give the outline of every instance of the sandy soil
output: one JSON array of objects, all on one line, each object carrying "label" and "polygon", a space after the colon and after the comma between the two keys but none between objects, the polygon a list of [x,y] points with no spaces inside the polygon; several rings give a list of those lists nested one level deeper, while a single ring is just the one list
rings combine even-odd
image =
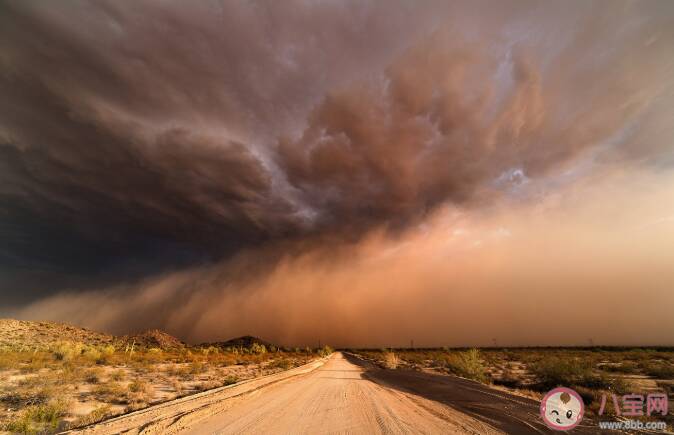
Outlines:
[{"label": "sandy soil", "polygon": [[197,422],[226,411],[254,392],[278,383],[286,382],[300,376],[310,373],[324,364],[325,359],[321,359],[302,366],[278,373],[260,377],[224,387],[217,388],[150,407],[80,429],[65,432],[65,433],[106,434],[128,433],[133,434],[141,433],[146,434],[171,434],[183,432]]},{"label": "sandy soil", "polygon": [[461,433],[482,434],[499,433],[488,425],[436,402],[382,386],[363,378],[364,369],[345,358],[340,352],[330,358],[324,366],[301,378],[254,392],[228,411],[211,417],[191,426],[185,433],[195,434],[244,433],[283,433],[306,434],[331,433],[369,434],[380,433],[394,434],[411,433]]},{"label": "sandy soil", "polygon": [[[545,427],[539,417],[537,401],[506,393],[475,382],[451,376],[442,376],[410,370],[383,370],[353,355],[337,352],[326,358],[283,372],[220,388],[155,406],[69,433],[104,434],[118,433],[133,434],[275,434],[282,433],[305,434],[401,434],[405,433],[482,434],[515,433],[549,434],[554,432]],[[588,421],[573,431],[580,434],[599,433],[597,426]]]},{"label": "sandy soil", "polygon": [[170,402],[101,423],[72,433],[190,433],[194,434],[215,433],[447,433],[493,434],[504,433],[482,419],[476,418],[437,401],[381,384],[367,378],[368,367],[351,358],[335,352],[329,359],[317,361],[288,371],[221,388]]}]

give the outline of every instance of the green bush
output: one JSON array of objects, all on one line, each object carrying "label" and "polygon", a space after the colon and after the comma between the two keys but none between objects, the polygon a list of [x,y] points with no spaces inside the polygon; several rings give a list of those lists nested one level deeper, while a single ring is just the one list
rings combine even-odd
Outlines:
[{"label": "green bush", "polygon": [[280,358],[270,363],[268,367],[273,369],[275,368],[279,368],[285,370],[289,369],[289,368],[293,367],[293,365],[292,361],[286,358]]},{"label": "green bush", "polygon": [[258,354],[265,354],[266,352],[266,347],[262,344],[257,343],[253,343],[251,347],[250,348],[251,353]]},{"label": "green bush", "polygon": [[10,432],[27,434],[53,432],[59,429],[62,417],[65,416],[69,408],[69,402],[63,399],[53,399],[44,404],[28,406],[21,412],[19,416],[5,425],[5,429]]},{"label": "green bush", "polygon": [[570,386],[568,385],[585,386],[591,388],[602,387],[606,385],[606,381],[601,377],[593,374],[591,365],[586,361],[581,361],[571,358],[548,357],[529,364],[529,371],[534,374],[539,382],[541,387],[545,389],[552,388],[563,385]]},{"label": "green bush", "polygon": [[82,353],[84,345],[82,343],[68,342],[60,342],[55,345],[53,352],[55,359],[62,361],[69,361],[78,356]]},{"label": "green bush", "polygon": [[464,352],[453,352],[448,355],[445,360],[445,365],[448,371],[460,376],[481,382],[486,382],[488,378],[485,367],[482,361],[480,352],[476,349],[471,349]]},{"label": "green bush", "polygon": [[625,361],[618,364],[605,365],[601,366],[602,370],[607,372],[628,373],[628,374],[637,373],[639,368],[638,364],[634,362],[629,361]]},{"label": "green bush", "polygon": [[96,362],[97,361],[101,360],[103,354],[100,350],[93,346],[88,346],[84,345],[82,349],[81,353],[87,360]]},{"label": "green bush", "polygon": [[239,381],[238,377],[234,376],[235,375],[230,375],[225,378],[223,382],[223,385],[229,385],[237,383]]},{"label": "green bush", "polygon": [[78,427],[90,425],[104,420],[112,415],[112,411],[110,405],[105,404],[96,408],[87,415],[80,418],[73,424],[74,427]]},{"label": "green bush", "polygon": [[664,362],[659,363],[642,363],[642,369],[645,374],[653,378],[660,379],[665,379],[670,380],[674,379],[674,366]]},{"label": "green bush", "polygon": [[114,345],[106,345],[101,348],[100,351],[103,355],[108,357],[113,355],[115,353],[116,349]]}]

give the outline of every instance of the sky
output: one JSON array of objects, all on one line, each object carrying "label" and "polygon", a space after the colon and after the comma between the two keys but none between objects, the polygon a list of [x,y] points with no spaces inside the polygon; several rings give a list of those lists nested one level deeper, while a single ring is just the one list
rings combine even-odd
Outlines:
[{"label": "sky", "polygon": [[674,3],[667,1],[579,1],[425,2],[395,1],[85,1],[51,2],[6,0],[0,8],[0,317],[62,321],[117,334],[158,327],[193,344],[251,334],[285,345],[384,346],[416,346],[619,345],[674,345],[674,64]]}]

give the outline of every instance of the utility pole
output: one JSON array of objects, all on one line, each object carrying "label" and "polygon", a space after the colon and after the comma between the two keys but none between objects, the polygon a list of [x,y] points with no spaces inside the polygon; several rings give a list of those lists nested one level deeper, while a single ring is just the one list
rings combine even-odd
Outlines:
[{"label": "utility pole", "polygon": [[410,348],[413,349],[414,349],[414,341],[415,340],[411,339],[410,344]]}]

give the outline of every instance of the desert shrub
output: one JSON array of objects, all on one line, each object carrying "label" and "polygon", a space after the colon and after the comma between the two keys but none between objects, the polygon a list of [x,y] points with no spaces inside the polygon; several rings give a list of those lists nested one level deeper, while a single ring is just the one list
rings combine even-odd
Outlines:
[{"label": "desert shrub", "polygon": [[651,362],[647,363],[642,363],[641,366],[644,373],[649,376],[658,379],[667,379],[669,380],[674,379],[674,365],[671,365],[664,362]]},{"label": "desert shrub", "polygon": [[170,364],[165,367],[163,371],[166,375],[170,377],[179,376],[183,376],[187,374],[188,374],[188,370],[181,366],[176,364]]},{"label": "desert shrub", "polygon": [[40,405],[45,404],[51,400],[53,396],[53,389],[48,386],[41,386],[36,389],[17,388],[12,391],[8,392],[0,397],[0,402],[2,402],[17,408],[32,405]]},{"label": "desert shrub", "polygon": [[221,386],[222,384],[217,382],[213,380],[209,380],[204,382],[197,384],[195,388],[199,391],[205,391],[216,388]]},{"label": "desert shrub", "polygon": [[48,362],[42,356],[38,354],[39,355],[32,355],[26,359],[24,363],[20,365],[21,373],[33,373],[38,371],[48,366]]},{"label": "desert shrub", "polygon": [[149,387],[147,383],[139,379],[137,379],[133,381],[128,385],[128,390],[131,392],[136,393],[143,392],[147,392],[148,388]]},{"label": "desert shrub", "polygon": [[476,349],[471,349],[464,352],[454,352],[446,356],[445,362],[445,366],[450,372],[463,377],[481,382],[486,382],[488,378],[485,367],[482,361],[480,352]]},{"label": "desert shrub", "polygon": [[230,375],[226,377],[223,382],[223,385],[229,385],[237,383],[239,380],[238,376]]},{"label": "desert shrub", "polygon": [[62,361],[69,361],[81,354],[84,346],[82,343],[68,342],[60,342],[55,345],[53,352],[55,359]]},{"label": "desert shrub", "polygon": [[271,362],[268,366],[269,368],[274,369],[278,368],[281,369],[286,370],[294,366],[291,360],[287,358],[281,358]]},{"label": "desert shrub", "polygon": [[266,349],[265,345],[257,343],[253,343],[251,347],[250,348],[251,353],[258,354],[264,354],[266,353]]},{"label": "desert shrub", "polygon": [[18,381],[18,385],[22,387],[30,388],[37,387],[45,384],[45,378],[40,376],[34,375],[29,375]]},{"label": "desert shrub", "polygon": [[192,378],[191,369],[193,369],[189,366],[184,366],[186,367],[178,368],[175,374],[181,378],[186,380]]},{"label": "desert shrub", "polygon": [[155,347],[153,347],[144,352],[138,352],[136,357],[137,359],[137,364],[145,368],[149,368],[150,365],[160,362],[166,358],[166,355],[162,349]]},{"label": "desert shrub", "polygon": [[382,356],[383,360],[383,366],[388,369],[396,369],[398,366],[400,362],[398,357],[395,353],[387,351],[385,352],[384,352]]},{"label": "desert shrub", "polygon": [[205,356],[211,355],[215,355],[219,354],[219,350],[218,348],[213,346],[209,346],[201,349],[201,353]]},{"label": "desert shrub", "polygon": [[325,357],[333,353],[334,351],[330,346],[326,345],[319,350],[319,354],[321,357]]},{"label": "desert shrub", "polygon": [[70,405],[68,401],[64,399],[53,399],[44,404],[28,406],[20,413],[18,417],[8,423],[5,428],[8,432],[23,433],[37,433],[54,432],[59,428],[63,416],[67,414]]},{"label": "desert shrub", "polygon": [[625,361],[619,364],[613,364],[600,366],[602,370],[607,372],[630,373],[637,373],[639,370],[639,365],[632,361]]},{"label": "desert shrub", "polygon": [[521,382],[513,373],[507,366],[503,371],[502,375],[497,379],[493,379],[493,383],[498,385],[502,385],[511,388],[516,388],[521,387]]},{"label": "desert shrub", "polygon": [[126,401],[129,405],[126,411],[130,411],[141,408],[147,404],[151,399],[154,393],[154,390],[152,386],[143,380],[137,379],[128,385],[128,392],[126,395]]},{"label": "desert shrub", "polygon": [[0,370],[6,370],[15,369],[19,367],[20,361],[20,356],[17,352],[13,352],[8,350],[0,352]]},{"label": "desert shrub", "polygon": [[90,425],[104,420],[112,415],[112,411],[110,405],[103,405],[96,408],[87,415],[82,417],[81,417],[72,424],[72,427],[78,427]]},{"label": "desert shrub", "polygon": [[93,384],[96,384],[100,382],[101,374],[102,376],[102,371],[99,369],[88,369],[84,374],[84,378],[85,382]]},{"label": "desert shrub", "polygon": [[618,376],[617,378],[610,378],[612,379],[605,378],[604,384],[608,386],[604,389],[610,390],[618,394],[626,394],[630,393],[634,390],[634,386],[627,380]]},{"label": "desert shrub", "polygon": [[571,385],[592,387],[601,382],[602,379],[592,373],[591,365],[586,361],[580,361],[570,358],[563,358],[551,356],[529,364],[529,371],[534,374],[539,382],[541,387],[546,389],[556,387],[562,385]]},{"label": "desert shrub", "polygon": [[71,363],[67,362],[63,364],[59,374],[57,378],[57,384],[65,384],[74,381],[79,378],[80,374],[76,367]]},{"label": "desert shrub", "polygon": [[93,393],[98,400],[105,402],[112,402],[114,403],[123,400],[124,391],[120,384],[113,382],[99,384],[94,388]]},{"label": "desert shrub", "polygon": [[102,353],[100,350],[93,346],[84,346],[82,349],[81,354],[85,359],[92,362],[96,362],[102,359]]},{"label": "desert shrub", "polygon": [[412,365],[419,365],[423,364],[427,356],[423,353],[419,352],[401,352],[400,358],[406,362]]},{"label": "desert shrub", "polygon": [[222,354],[217,360],[217,364],[222,367],[234,365],[237,363],[237,358],[232,355],[228,355]]},{"label": "desert shrub", "polygon": [[194,375],[195,374],[199,374],[203,373],[207,370],[207,366],[201,361],[196,360],[198,361],[193,361],[189,366],[189,373]]},{"label": "desert shrub", "polygon": [[153,361],[154,357],[149,354],[141,353],[140,352],[135,354],[129,363],[137,372],[142,373],[146,373],[153,369],[153,364],[157,361]]},{"label": "desert shrub", "polygon": [[116,381],[120,381],[124,380],[126,376],[124,370],[120,369],[113,371],[110,376],[111,380]]}]

